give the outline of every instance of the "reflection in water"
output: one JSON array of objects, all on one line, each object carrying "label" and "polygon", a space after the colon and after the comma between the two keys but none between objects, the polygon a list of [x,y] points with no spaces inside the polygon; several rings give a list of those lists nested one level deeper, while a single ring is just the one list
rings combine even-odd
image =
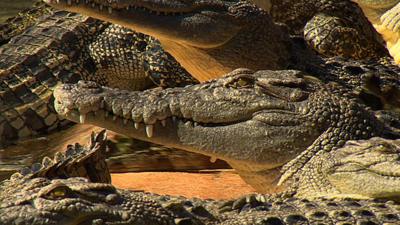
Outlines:
[{"label": "reflection in water", "polygon": [[84,145],[88,141],[92,131],[99,132],[102,128],[95,127],[88,125],[79,125],[47,136],[20,141],[17,145],[10,146],[4,149],[0,149],[0,181],[9,177],[9,175],[25,166],[29,166],[36,162],[41,162],[42,158],[45,156],[53,157],[58,150],[64,152],[69,144],[79,143]]},{"label": "reflection in water", "polygon": [[21,10],[27,8],[32,5],[34,1],[32,0],[0,0],[0,22],[2,22],[8,18],[16,14]]}]

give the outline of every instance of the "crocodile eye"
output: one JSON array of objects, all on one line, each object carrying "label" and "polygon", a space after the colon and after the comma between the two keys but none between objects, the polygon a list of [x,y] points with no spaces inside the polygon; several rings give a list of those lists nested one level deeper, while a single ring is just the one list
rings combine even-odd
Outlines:
[{"label": "crocodile eye", "polygon": [[254,83],[254,79],[251,77],[245,76],[241,76],[234,79],[227,84],[228,87],[239,88],[247,88],[252,87]]},{"label": "crocodile eye", "polygon": [[41,196],[47,199],[58,199],[75,197],[75,192],[65,185],[58,185],[56,186],[55,186],[49,190],[43,195]]}]

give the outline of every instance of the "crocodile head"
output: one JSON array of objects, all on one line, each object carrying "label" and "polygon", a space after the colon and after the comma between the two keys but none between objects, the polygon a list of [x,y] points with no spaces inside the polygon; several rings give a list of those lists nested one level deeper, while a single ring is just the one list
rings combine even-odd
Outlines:
[{"label": "crocodile head", "polygon": [[115,187],[110,184],[102,183],[91,183],[86,178],[76,177],[65,179],[49,179],[41,177],[26,180],[20,187],[10,187],[1,193],[7,195],[7,199],[0,203],[0,224],[41,225],[72,224],[82,225],[92,224],[173,224],[173,217],[170,212],[164,209],[151,198],[151,195],[146,195],[142,192],[136,192],[118,191]]},{"label": "crocodile head", "polygon": [[[199,153],[227,161],[243,176],[252,176],[271,177],[267,173],[280,167],[306,150],[315,151],[323,149],[328,150],[335,146],[343,144],[345,140],[366,137],[376,134],[379,126],[375,126],[375,120],[370,114],[340,92],[340,87],[331,87],[314,78],[297,71],[259,71],[254,73],[245,69],[238,69],[220,79],[183,88],[155,89],[142,92],[131,92],[102,87],[90,82],[81,82],[77,84],[66,84],[55,89],[55,107],[58,113],[70,120],[94,124],[135,138]],[[257,190],[265,192],[267,184],[253,185]],[[268,183],[277,183],[272,178]],[[260,180],[255,179],[252,183],[256,183]],[[307,161],[302,158],[301,162]]]},{"label": "crocodile head", "polygon": [[244,1],[234,0],[217,1],[213,0],[177,0],[171,1],[149,0],[113,0],[109,1],[103,0],[76,1],[66,0],[44,0],[48,3],[58,8],[88,15],[97,18],[115,23],[155,37],[161,41],[163,47],[176,58],[181,65],[191,74],[199,80],[202,81],[221,76],[237,68],[243,67],[256,70],[285,68],[288,64],[290,44],[289,38],[282,26],[274,24],[267,13],[254,5]]},{"label": "crocodile head", "polygon": [[335,198],[339,197],[343,198],[347,197],[352,198],[371,198],[399,200],[400,174],[400,140],[391,140],[375,137],[368,140],[352,141],[348,141],[346,145],[331,152],[320,153],[313,159],[296,175],[298,179],[297,183],[298,187],[297,196],[306,198],[323,196]]}]

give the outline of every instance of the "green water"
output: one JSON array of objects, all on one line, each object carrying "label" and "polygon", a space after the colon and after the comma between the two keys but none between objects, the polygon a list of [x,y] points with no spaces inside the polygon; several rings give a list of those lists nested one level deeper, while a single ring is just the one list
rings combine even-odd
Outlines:
[{"label": "green water", "polygon": [[8,18],[16,14],[21,10],[27,8],[33,4],[33,0],[0,0],[0,22],[2,22]]}]

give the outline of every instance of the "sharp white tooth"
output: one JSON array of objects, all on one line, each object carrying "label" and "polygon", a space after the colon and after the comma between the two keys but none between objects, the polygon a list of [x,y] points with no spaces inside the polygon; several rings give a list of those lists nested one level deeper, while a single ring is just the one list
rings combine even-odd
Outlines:
[{"label": "sharp white tooth", "polygon": [[80,114],[79,118],[80,122],[81,123],[85,123],[86,118],[86,114]]},{"label": "sharp white tooth", "polygon": [[129,6],[126,6],[126,10],[129,10]]},{"label": "sharp white tooth", "polygon": [[139,129],[140,123],[136,122],[134,124],[135,129]]},{"label": "sharp white tooth", "polygon": [[177,119],[174,115],[172,118],[173,122],[176,122],[177,120]]},{"label": "sharp white tooth", "polygon": [[72,0],[67,0],[67,4],[70,5],[72,5]]},{"label": "sharp white tooth", "polygon": [[192,126],[192,122],[190,121],[188,121],[184,124],[187,126]]},{"label": "sharp white tooth", "polygon": [[107,111],[106,112],[105,110],[104,115],[106,119],[109,115],[109,112]]},{"label": "sharp white tooth", "polygon": [[115,115],[113,115],[113,120],[114,122],[117,118],[117,116]]},{"label": "sharp white tooth", "polygon": [[146,133],[149,138],[151,138],[153,135],[154,126],[152,125],[146,125]]},{"label": "sharp white tooth", "polygon": [[105,101],[103,99],[101,102],[101,108],[104,109],[105,107]]},{"label": "sharp white tooth", "polygon": [[102,10],[103,10],[103,5],[99,5],[99,9]]},{"label": "sharp white tooth", "polygon": [[198,126],[198,122],[194,122],[194,126]]},{"label": "sharp white tooth", "polygon": [[128,123],[128,119],[124,118],[123,123],[126,125]]},{"label": "sharp white tooth", "polygon": [[163,127],[166,127],[166,120],[161,120],[161,123]]},{"label": "sharp white tooth", "polygon": [[94,116],[97,116],[97,111],[95,111],[93,112]]},{"label": "sharp white tooth", "polygon": [[217,159],[215,156],[212,156],[210,159],[211,164],[212,163],[215,163]]},{"label": "sharp white tooth", "polygon": [[110,7],[108,7],[108,13],[111,14],[112,14],[112,8]]}]

